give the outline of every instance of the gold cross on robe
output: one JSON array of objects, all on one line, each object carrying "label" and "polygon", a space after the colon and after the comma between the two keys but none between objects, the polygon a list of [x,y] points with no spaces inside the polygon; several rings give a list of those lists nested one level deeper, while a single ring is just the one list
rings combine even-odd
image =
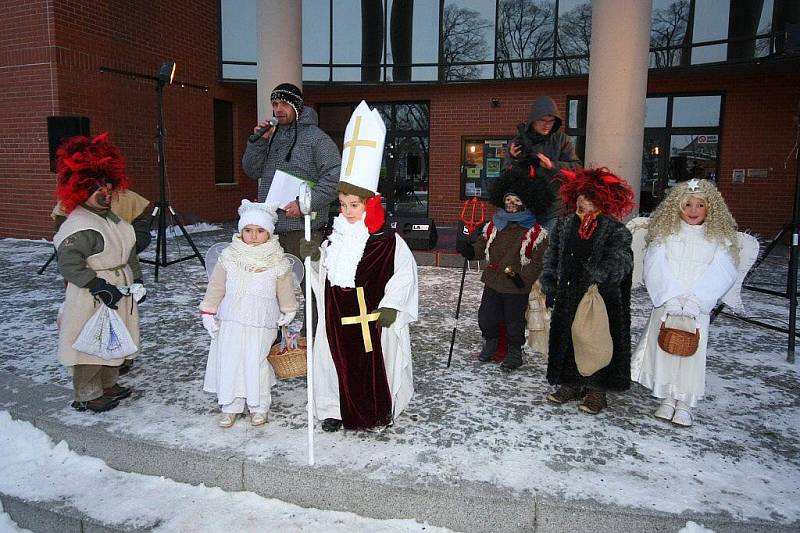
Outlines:
[{"label": "gold cross on robe", "polygon": [[359,311],[358,315],[347,317],[343,317],[341,320],[342,325],[349,325],[360,324],[363,340],[365,352],[370,353],[373,349],[369,327],[369,322],[379,320],[380,312],[367,313],[367,309],[363,287],[357,287],[356,291]]},{"label": "gold cross on robe", "polygon": [[350,148],[348,156],[348,161],[345,172],[345,176],[350,176],[352,171],[357,147],[362,146],[376,148],[377,144],[375,140],[363,140],[358,138],[362,117],[357,115],[355,122],[352,139],[343,144],[343,148]]}]

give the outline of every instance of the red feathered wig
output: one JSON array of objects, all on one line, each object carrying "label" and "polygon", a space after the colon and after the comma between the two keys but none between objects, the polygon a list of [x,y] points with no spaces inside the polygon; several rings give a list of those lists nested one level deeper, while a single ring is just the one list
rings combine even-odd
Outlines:
[{"label": "red feathered wig", "polygon": [[115,192],[128,189],[129,181],[125,173],[125,162],[119,149],[109,142],[107,133],[102,133],[92,138],[81,136],[72,137],[66,140],[57,151],[57,185],[56,194],[64,212],[69,213],[78,205],[86,201],[97,188],[109,184]]},{"label": "red feathered wig", "polygon": [[593,169],[587,168],[575,171],[561,170],[562,182],[560,189],[560,194],[568,210],[575,211],[578,196],[583,195],[605,214],[620,220],[635,207],[634,192],[626,181],[610,172],[606,167]]}]

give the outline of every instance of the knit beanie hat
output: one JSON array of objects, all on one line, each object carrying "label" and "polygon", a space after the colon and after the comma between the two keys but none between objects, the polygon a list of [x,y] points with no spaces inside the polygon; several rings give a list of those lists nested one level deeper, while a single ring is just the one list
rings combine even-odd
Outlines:
[{"label": "knit beanie hat", "polygon": [[275,87],[272,92],[270,98],[271,102],[280,101],[284,101],[294,108],[296,115],[298,119],[304,106],[302,91],[296,86],[290,83],[282,83]]},{"label": "knit beanie hat", "polygon": [[265,229],[271,234],[273,234],[277,215],[277,206],[274,204],[258,203],[243,199],[238,210],[240,217],[238,224],[238,231],[241,232],[246,225],[254,225]]}]

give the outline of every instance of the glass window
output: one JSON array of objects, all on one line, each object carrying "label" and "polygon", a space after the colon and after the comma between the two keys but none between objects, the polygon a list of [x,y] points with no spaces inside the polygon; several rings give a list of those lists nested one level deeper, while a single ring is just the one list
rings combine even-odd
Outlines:
[{"label": "glass window", "polygon": [[672,127],[718,127],[720,122],[721,96],[717,95],[713,96],[674,97],[673,104]]},{"label": "glass window", "polygon": [[[692,39],[694,43],[717,40],[727,39],[729,22],[730,0],[695,0],[694,19]],[[705,46],[694,47],[692,51],[692,64],[696,64],[725,61],[727,54],[727,44],[718,44]]]},{"label": "glass window", "polygon": [[[386,81],[436,81],[438,72],[437,68],[439,45],[439,2],[415,2],[408,0],[387,0],[388,28],[386,41],[387,61]],[[433,66],[417,67],[408,65],[429,63]]]},{"label": "glass window", "polygon": [[645,128],[659,127],[666,127],[668,97],[663,97],[661,98],[647,98],[646,101]]},{"label": "glass window", "polygon": [[497,12],[496,54],[497,62],[497,79],[513,78],[527,78],[553,75],[553,65],[555,14],[556,2],[549,0],[499,0]]},{"label": "glass window", "polygon": [[[383,70],[380,66],[383,62],[384,25],[383,16],[383,3],[377,4],[373,2],[362,4],[361,0],[333,0],[333,63],[359,65],[361,67],[340,67],[333,69],[333,81],[381,81],[383,77]],[[362,16],[366,16],[368,24],[362,24]]]},{"label": "glass window", "polygon": [[[330,0],[302,0],[302,13],[306,15],[302,17],[302,60],[304,64],[329,64],[331,60],[330,53]],[[328,78],[327,74],[324,79]]]},{"label": "glass window", "polygon": [[654,0],[651,22],[651,30],[650,47],[657,49],[650,54],[650,68],[662,68],[686,64],[684,57],[687,49],[679,48],[660,50],[658,48],[677,46],[682,44],[685,39],[688,25],[690,10],[689,0]]},{"label": "glass window", "polygon": [[[445,1],[442,28],[442,37],[443,47],[440,80],[453,80],[492,79],[494,75],[494,47],[495,3],[482,0],[449,0]],[[468,64],[482,61],[487,64]]]},{"label": "glass window", "polygon": [[510,138],[463,138],[462,143],[462,197],[467,198],[474,196],[481,198],[488,198],[491,185],[500,175],[502,167],[502,162],[510,142]]},{"label": "glass window", "polygon": [[234,149],[233,140],[233,107],[231,102],[215,99],[213,100],[214,114],[214,120],[213,124],[214,134],[214,153],[215,175],[215,183],[219,184],[230,183],[234,183],[234,162],[233,153]]},{"label": "glass window", "polygon": [[[255,63],[257,58],[256,5],[255,1],[220,0],[221,23],[221,55],[222,61],[250,62]],[[227,79],[246,79],[255,80],[257,76],[257,69],[255,65],[229,65],[223,63],[222,76]]]},{"label": "glass window", "polygon": [[556,61],[556,76],[588,74],[589,62],[588,57],[590,48],[591,34],[591,2],[587,0],[559,0],[558,5],[558,34],[556,55],[560,57],[567,56],[584,56],[582,57],[572,57]]},{"label": "glass window", "polygon": [[694,178],[706,178],[716,181],[717,177],[716,171],[719,141],[718,135],[700,135],[688,134],[686,135],[672,135],[670,139],[669,185],[673,185],[677,182],[684,181]]}]

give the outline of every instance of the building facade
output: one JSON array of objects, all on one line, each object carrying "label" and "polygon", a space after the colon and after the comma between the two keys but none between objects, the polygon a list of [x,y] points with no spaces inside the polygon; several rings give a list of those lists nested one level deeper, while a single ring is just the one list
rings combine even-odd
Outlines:
[{"label": "building facade", "polygon": [[[255,196],[255,182],[243,174],[239,160],[257,117],[255,0],[216,0],[146,4],[109,0],[91,4],[58,0],[47,2],[5,2],[0,47],[3,69],[0,96],[0,236],[51,237],[49,213],[54,201],[55,177],[50,168],[47,117],[87,117],[92,134],[106,130],[125,153],[134,188],[151,199],[158,199],[158,165],[155,147],[157,108],[154,77],[165,58],[177,62],[176,83],[165,88],[166,150],[169,201],[187,220],[231,220],[240,199]],[[401,215],[431,216],[440,226],[456,224],[464,199],[485,195],[518,124],[525,121],[530,103],[539,95],[553,96],[563,114],[566,132],[573,137],[582,157],[585,143],[591,13],[590,1],[576,0],[303,0],[303,71],[305,100],[318,111],[321,126],[340,144],[351,110],[362,98],[380,110],[388,126],[381,187],[391,211]],[[800,81],[796,26],[800,20],[799,1],[653,0],[640,207],[645,213],[654,207],[672,182],[693,177],[715,178],[740,226],[770,237],[790,221],[796,176],[795,144]]]}]

